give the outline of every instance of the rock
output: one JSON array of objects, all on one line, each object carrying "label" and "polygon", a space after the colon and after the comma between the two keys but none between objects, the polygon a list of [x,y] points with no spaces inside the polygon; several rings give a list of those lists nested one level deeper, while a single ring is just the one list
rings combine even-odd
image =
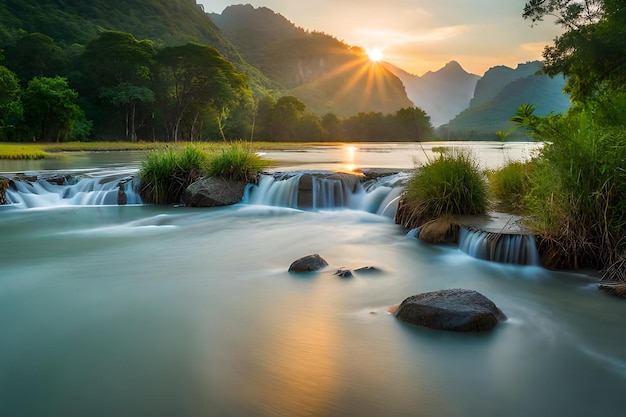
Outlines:
[{"label": "rock", "polygon": [[312,272],[317,271],[329,265],[319,254],[314,254],[303,257],[295,261],[291,264],[289,268],[289,272]]},{"label": "rock", "polygon": [[244,181],[237,181],[224,179],[216,177],[208,177],[195,182],[188,186],[183,195],[183,199],[186,205],[193,207],[215,207],[235,204],[241,201],[243,197],[245,189],[248,183]]},{"label": "rock", "polygon": [[395,312],[396,317],[406,322],[435,329],[458,331],[462,332],[481,331],[487,331],[493,329],[498,322],[506,320],[506,316],[502,312],[492,301],[476,291],[461,289],[449,289],[419,294],[408,298],[403,301]]},{"label": "rock", "polygon": [[382,271],[376,267],[372,266],[363,266],[365,267],[361,267],[354,270],[354,272],[361,274],[362,273],[378,273]]},{"label": "rock", "polygon": [[336,275],[342,278],[349,278],[353,276],[352,271],[351,271],[348,269],[341,268],[337,270],[333,275]]},{"label": "rock", "polygon": [[9,182],[8,178],[0,177],[0,205],[4,205],[8,203],[6,197],[6,190],[9,186]]},{"label": "rock", "polygon": [[626,298],[626,283],[620,282],[612,282],[608,283],[602,283],[598,284],[598,289],[610,295],[615,296],[621,298]]},{"label": "rock", "polygon": [[125,188],[123,183],[119,183],[118,185],[117,202],[118,205],[126,205],[127,203],[127,196],[125,192]]}]

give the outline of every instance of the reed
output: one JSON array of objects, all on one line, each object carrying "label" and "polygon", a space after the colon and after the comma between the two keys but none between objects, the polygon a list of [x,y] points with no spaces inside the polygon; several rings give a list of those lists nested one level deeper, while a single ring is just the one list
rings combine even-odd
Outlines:
[{"label": "reed", "polygon": [[189,145],[182,149],[167,149],[146,153],[139,172],[140,184],[139,192],[143,200],[148,203],[161,204],[176,204],[181,202],[182,195],[187,186],[206,174],[209,162],[209,154],[198,147]]},{"label": "reed", "polygon": [[495,210],[513,214],[522,214],[524,211],[524,200],[530,189],[530,175],[532,168],[532,162],[511,162],[499,170],[488,172],[489,188],[494,201]]},{"label": "reed", "polygon": [[604,269],[604,278],[623,281],[626,277],[612,266],[620,263],[626,253],[626,168],[626,133],[622,127],[597,123],[598,113],[580,110],[564,116],[548,118],[537,133],[546,143],[530,176],[531,188],[525,200],[529,215],[528,223],[539,237],[541,252],[546,266],[560,268],[598,267]]},{"label": "reed", "polygon": [[251,181],[259,171],[269,166],[270,162],[261,158],[253,149],[251,145],[241,141],[231,142],[226,148],[213,154],[211,158],[207,174],[210,176],[215,176],[231,180]]},{"label": "reed", "polygon": [[396,222],[408,228],[415,228],[440,217],[469,214],[480,214],[486,211],[488,203],[488,196],[486,179],[478,164],[469,151],[460,149],[455,149],[442,153],[415,172],[414,176],[410,179],[397,211]]}]

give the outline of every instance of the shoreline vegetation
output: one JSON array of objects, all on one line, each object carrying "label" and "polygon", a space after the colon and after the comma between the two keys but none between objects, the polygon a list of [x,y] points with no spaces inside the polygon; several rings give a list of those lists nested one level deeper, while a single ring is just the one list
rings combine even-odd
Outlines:
[{"label": "shoreline vegetation", "polygon": [[[188,146],[195,146],[205,150],[212,151],[224,149],[230,146],[231,141],[223,142],[129,142],[119,141],[113,142],[100,141],[96,142],[27,143],[0,142],[0,160],[33,160],[62,158],[64,153],[75,152],[104,152],[127,151],[153,151],[165,149],[182,149]],[[292,142],[238,141],[250,145],[253,149],[276,150],[291,149],[309,146],[338,146],[345,145],[345,142]]]}]

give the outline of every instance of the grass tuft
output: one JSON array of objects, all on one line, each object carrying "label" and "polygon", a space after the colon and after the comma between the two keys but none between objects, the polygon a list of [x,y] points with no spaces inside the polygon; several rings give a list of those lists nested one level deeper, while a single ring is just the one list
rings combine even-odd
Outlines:
[{"label": "grass tuft", "polygon": [[416,228],[426,223],[444,216],[484,213],[487,209],[488,201],[487,185],[486,180],[477,163],[469,151],[455,149],[443,153],[417,171],[410,180],[400,203],[396,216],[396,222],[408,228]]},{"label": "grass tuft", "polygon": [[139,172],[140,184],[139,192],[143,200],[148,203],[163,204],[178,204],[186,187],[204,175],[208,171],[209,154],[195,146],[189,145],[182,149],[168,149],[146,153]]},{"label": "grass tuft", "polygon": [[253,150],[251,146],[240,141],[233,142],[226,148],[216,153],[212,156],[207,175],[214,176],[232,180],[251,181],[257,173],[271,164],[268,161],[264,160],[257,154]]},{"label": "grass tuft", "polygon": [[496,210],[513,214],[522,214],[524,211],[524,200],[530,189],[530,172],[532,168],[532,163],[512,162],[499,170],[488,172],[489,186],[492,195],[495,200],[495,206]]}]

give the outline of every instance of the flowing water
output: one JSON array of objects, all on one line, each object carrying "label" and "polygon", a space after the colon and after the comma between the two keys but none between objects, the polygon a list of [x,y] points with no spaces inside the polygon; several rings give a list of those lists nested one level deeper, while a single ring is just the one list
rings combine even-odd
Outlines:
[{"label": "flowing water", "polygon": [[[289,188],[269,175],[236,206],[213,209],[174,208],[136,204],[121,206],[95,199],[63,199],[56,190],[22,190],[32,203],[0,206],[0,416],[566,416],[614,416],[623,414],[623,388],[626,381],[626,332],[622,331],[626,303],[598,292],[590,275],[551,272],[539,267],[488,262],[468,256],[460,248],[425,244],[411,237],[384,212],[395,192],[393,180],[367,184],[344,199],[339,207],[318,206],[304,211],[271,196],[271,188]],[[461,334],[429,330],[400,322],[386,311],[410,295],[443,288],[465,288],[480,291],[500,307],[509,318],[489,334]],[[331,265],[319,273],[299,275],[286,272],[294,259],[318,252]],[[101,175],[91,171],[91,183],[100,183],[84,195],[110,193],[127,172],[113,173],[105,161]],[[374,266],[380,271],[341,278],[332,274],[338,269]],[[305,166],[328,169],[326,160],[318,166],[308,161]],[[65,186],[75,191],[81,181]]]}]

